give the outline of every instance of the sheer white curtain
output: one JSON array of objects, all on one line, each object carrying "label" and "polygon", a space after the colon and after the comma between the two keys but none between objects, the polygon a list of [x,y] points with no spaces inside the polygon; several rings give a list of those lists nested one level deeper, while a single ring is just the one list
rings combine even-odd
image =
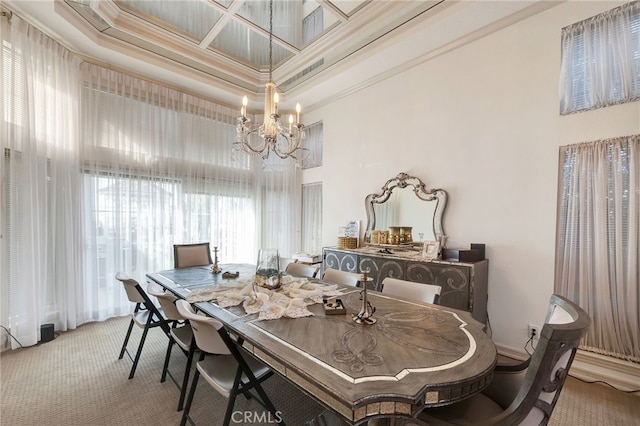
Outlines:
[{"label": "sheer white curtain", "polygon": [[286,161],[291,162],[290,166],[280,170],[263,169],[258,173],[261,175],[259,189],[261,193],[257,198],[261,200],[261,204],[258,209],[262,214],[261,221],[260,243],[262,248],[278,248],[280,256],[289,257],[300,250],[301,214],[301,171],[294,166],[291,159],[283,160],[277,158],[278,162]]},{"label": "sheer white curtain", "polygon": [[295,183],[297,174],[294,169],[280,173],[264,171],[256,159],[240,156],[232,162],[231,150],[234,139],[237,111],[164,87],[91,64],[82,64],[83,74],[89,84],[83,88],[83,137],[84,205],[88,266],[85,280],[98,280],[98,285],[87,300],[99,317],[117,314],[128,307],[124,296],[112,278],[115,271],[124,270],[141,281],[148,271],[172,268],[173,262],[172,244],[208,241],[217,248],[220,262],[254,262],[259,247],[275,247],[286,253],[291,250],[296,227]]},{"label": "sheer white curtain", "polygon": [[322,254],[322,182],[303,184],[302,189],[302,242],[301,244],[302,252],[312,254]]},{"label": "sheer white curtain", "polygon": [[[10,24],[2,17],[2,39],[3,57],[0,82],[3,96],[1,125],[3,158],[2,165],[2,200],[3,264],[2,281],[3,295],[8,298],[8,309],[2,311],[2,322],[23,346],[33,345],[40,339],[40,324],[53,322],[57,331],[76,327],[83,319],[82,307],[77,296],[82,294],[82,239],[78,188],[81,178],[79,167],[78,120],[79,59],[54,41],[14,15]],[[13,349],[19,344],[12,340]]]},{"label": "sheer white curtain", "polygon": [[305,169],[321,166],[323,161],[323,122],[317,122],[305,127],[306,137],[303,141],[303,147],[308,149],[308,156],[304,157],[302,167]]},{"label": "sheer white curtain", "polygon": [[147,272],[173,267],[172,244],[206,241],[219,248],[220,262],[255,262],[258,247],[275,247],[284,252],[295,252],[300,230],[300,170],[291,167],[279,172],[264,171],[260,159],[244,157],[231,161],[237,111],[188,94],[81,61],[44,34],[14,16],[11,24],[1,21],[3,56],[0,79],[2,94],[2,218],[1,321],[24,347],[37,343],[42,323],[54,323],[57,331],[73,328],[84,322],[127,313],[132,309],[120,284],[114,278],[116,271],[125,271],[143,283]]},{"label": "sheer white curtain", "polygon": [[563,147],[560,152],[559,197],[555,288],[557,292],[572,299],[588,311],[593,323],[583,341],[584,349],[633,361],[640,362],[640,270],[638,264],[640,253],[640,135]]},{"label": "sheer white curtain", "polygon": [[562,50],[560,84],[561,113],[566,114],[577,111],[591,109],[640,99],[640,24],[640,1],[635,1],[562,29]]}]

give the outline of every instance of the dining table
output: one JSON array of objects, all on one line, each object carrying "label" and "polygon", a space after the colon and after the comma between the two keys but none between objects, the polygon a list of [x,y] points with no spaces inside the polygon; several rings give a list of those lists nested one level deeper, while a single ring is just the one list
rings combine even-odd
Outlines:
[{"label": "dining table", "polygon": [[[365,296],[362,288],[333,284],[317,279],[283,275],[280,288],[268,289],[254,285],[255,266],[247,264],[223,264],[220,273],[213,273],[210,266],[166,270],[147,274],[147,279],[160,285],[177,296],[190,302],[200,311],[221,321],[228,332],[248,352],[333,412],[348,424],[359,425],[374,419],[413,418],[423,410],[455,403],[477,394],[490,384],[497,358],[496,346],[485,332],[485,326],[474,319],[469,312],[388,295],[368,289]],[[363,296],[370,305],[370,321],[353,321],[363,309]]]}]

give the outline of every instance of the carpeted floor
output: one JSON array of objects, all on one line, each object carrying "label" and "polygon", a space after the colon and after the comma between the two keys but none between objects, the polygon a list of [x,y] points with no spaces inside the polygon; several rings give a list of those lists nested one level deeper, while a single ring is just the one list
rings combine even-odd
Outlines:
[{"label": "carpeted floor", "polygon": [[[134,379],[127,379],[131,363],[128,359],[118,360],[117,356],[128,324],[128,318],[115,318],[101,323],[86,324],[74,331],[62,333],[53,341],[29,348],[3,352],[0,358],[0,385],[1,389],[0,424],[17,426],[38,425],[135,425],[139,424],[176,425],[180,424],[181,414],[176,409],[179,391],[171,381],[159,382],[167,341],[159,329],[151,331]],[[549,425],[618,426],[640,424],[640,398],[597,384],[587,384],[569,377]],[[315,416],[323,410],[321,406],[278,375],[274,375],[263,386],[289,426],[303,425],[305,420]],[[191,412],[196,425],[221,425],[227,401],[202,380],[198,387]],[[239,397],[235,404],[236,419],[247,417],[246,425],[273,424],[273,419],[267,416],[264,409],[254,401]],[[179,377],[182,373],[186,358],[177,348],[173,350],[171,370]],[[135,327],[129,348],[134,349],[141,332]]]}]

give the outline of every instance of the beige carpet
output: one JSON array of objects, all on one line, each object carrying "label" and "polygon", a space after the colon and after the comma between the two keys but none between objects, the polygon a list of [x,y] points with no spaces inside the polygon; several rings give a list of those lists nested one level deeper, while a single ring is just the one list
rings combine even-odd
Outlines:
[{"label": "beige carpet", "polygon": [[[139,424],[178,425],[182,416],[176,409],[179,391],[169,379],[164,383],[159,382],[167,340],[158,329],[151,331],[134,379],[127,379],[131,363],[128,359],[118,360],[117,356],[128,322],[128,318],[117,318],[100,323],[87,324],[74,331],[62,333],[54,341],[30,348],[3,352],[0,358],[1,398],[0,424],[20,426],[35,425],[135,425]],[[584,383],[570,378],[567,382],[551,420],[550,425],[613,425],[640,425],[640,398],[619,392],[602,385]],[[275,375],[265,383],[265,389],[289,426],[303,425],[304,420],[319,414],[323,408],[281,377]],[[196,425],[221,425],[227,401],[201,380],[191,412]],[[264,409],[255,402],[239,396],[234,411],[265,416]],[[174,349],[171,368],[177,375],[181,374],[186,358],[179,350]],[[140,337],[140,330],[135,327],[130,346],[132,350]],[[245,424],[274,424],[268,422],[250,421]]]}]

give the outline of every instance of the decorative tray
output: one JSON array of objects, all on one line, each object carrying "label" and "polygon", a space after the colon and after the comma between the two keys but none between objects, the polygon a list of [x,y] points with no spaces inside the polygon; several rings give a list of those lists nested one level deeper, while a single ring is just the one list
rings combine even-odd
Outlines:
[{"label": "decorative tray", "polygon": [[323,304],[326,315],[342,314],[346,314],[346,309],[342,303],[341,299],[338,298],[334,300],[323,299]]}]

